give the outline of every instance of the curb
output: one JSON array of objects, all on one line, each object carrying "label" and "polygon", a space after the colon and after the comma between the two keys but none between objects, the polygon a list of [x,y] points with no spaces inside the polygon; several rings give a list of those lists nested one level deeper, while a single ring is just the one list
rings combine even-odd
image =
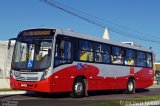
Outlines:
[{"label": "curb", "polygon": [[22,94],[26,94],[28,92],[26,91],[0,91],[0,95],[11,95]]},{"label": "curb", "polygon": [[155,84],[149,87],[147,88],[160,88],[160,85]]}]

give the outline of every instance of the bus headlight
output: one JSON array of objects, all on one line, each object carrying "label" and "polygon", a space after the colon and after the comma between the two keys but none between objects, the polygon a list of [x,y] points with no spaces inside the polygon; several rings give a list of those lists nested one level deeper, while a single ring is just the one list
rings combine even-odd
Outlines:
[{"label": "bus headlight", "polygon": [[43,76],[42,74],[41,80],[45,80],[47,77],[48,71],[44,71]]}]

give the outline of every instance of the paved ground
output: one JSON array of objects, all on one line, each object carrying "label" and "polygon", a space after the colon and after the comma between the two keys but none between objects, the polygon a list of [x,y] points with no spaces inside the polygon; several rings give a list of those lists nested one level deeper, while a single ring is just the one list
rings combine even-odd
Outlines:
[{"label": "paved ground", "polygon": [[0,96],[0,105],[5,106],[11,106],[9,105],[4,105],[7,104],[14,104],[14,106],[49,106],[74,106],[91,103],[96,102],[108,101],[113,100],[128,100],[130,98],[134,98],[146,96],[151,95],[160,95],[160,88],[150,88],[148,89],[141,89],[136,91],[136,94],[128,95],[130,94],[122,94],[117,91],[102,91],[90,92],[89,95],[90,95],[89,97],[79,98],[71,98],[68,93],[64,94],[65,93],[59,94],[51,95],[46,98],[39,95],[35,93],[20,95],[10,95]]}]

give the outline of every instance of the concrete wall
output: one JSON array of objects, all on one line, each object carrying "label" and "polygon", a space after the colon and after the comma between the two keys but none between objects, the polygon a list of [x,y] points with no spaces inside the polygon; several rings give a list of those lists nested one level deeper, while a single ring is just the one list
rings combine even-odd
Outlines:
[{"label": "concrete wall", "polygon": [[10,72],[11,64],[12,57],[14,45],[14,42],[12,45],[10,49],[8,51],[8,41],[0,41],[0,89],[9,88],[10,88],[9,81]]},{"label": "concrete wall", "polygon": [[5,48],[5,44],[0,44],[0,77],[3,78],[5,73],[4,71],[5,69],[5,60],[6,54],[5,56],[6,53]]},{"label": "concrete wall", "polygon": [[9,79],[1,78],[0,81],[0,89],[9,89],[10,87],[10,83]]}]

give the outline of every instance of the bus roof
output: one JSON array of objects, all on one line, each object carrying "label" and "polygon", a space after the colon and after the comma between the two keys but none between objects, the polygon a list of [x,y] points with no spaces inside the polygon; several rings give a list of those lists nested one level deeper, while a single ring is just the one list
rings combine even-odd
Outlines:
[{"label": "bus roof", "polygon": [[151,49],[143,48],[145,47],[139,46],[131,45],[118,42],[110,41],[112,40],[107,40],[102,38],[98,38],[93,36],[79,33],[75,32],[72,30],[67,30],[55,28],[34,28],[36,29],[31,29],[25,30],[19,33],[22,33],[26,31],[27,31],[31,30],[29,31],[36,30],[42,30],[40,29],[45,30],[53,30],[53,32],[55,32],[57,34],[65,35],[69,36],[83,39],[90,40],[94,41],[108,44],[112,45],[119,46],[132,49],[141,50],[139,51],[153,52]]},{"label": "bus roof", "polygon": [[137,50],[149,52],[154,52],[150,49],[144,48],[145,47],[139,46],[131,45],[118,42],[116,42],[108,40],[102,38],[98,38],[93,36],[82,34],[75,32],[71,30],[56,29],[56,34],[60,34],[69,36],[83,39],[90,40],[98,42],[100,42],[113,45],[120,46],[127,48],[136,49]]}]

